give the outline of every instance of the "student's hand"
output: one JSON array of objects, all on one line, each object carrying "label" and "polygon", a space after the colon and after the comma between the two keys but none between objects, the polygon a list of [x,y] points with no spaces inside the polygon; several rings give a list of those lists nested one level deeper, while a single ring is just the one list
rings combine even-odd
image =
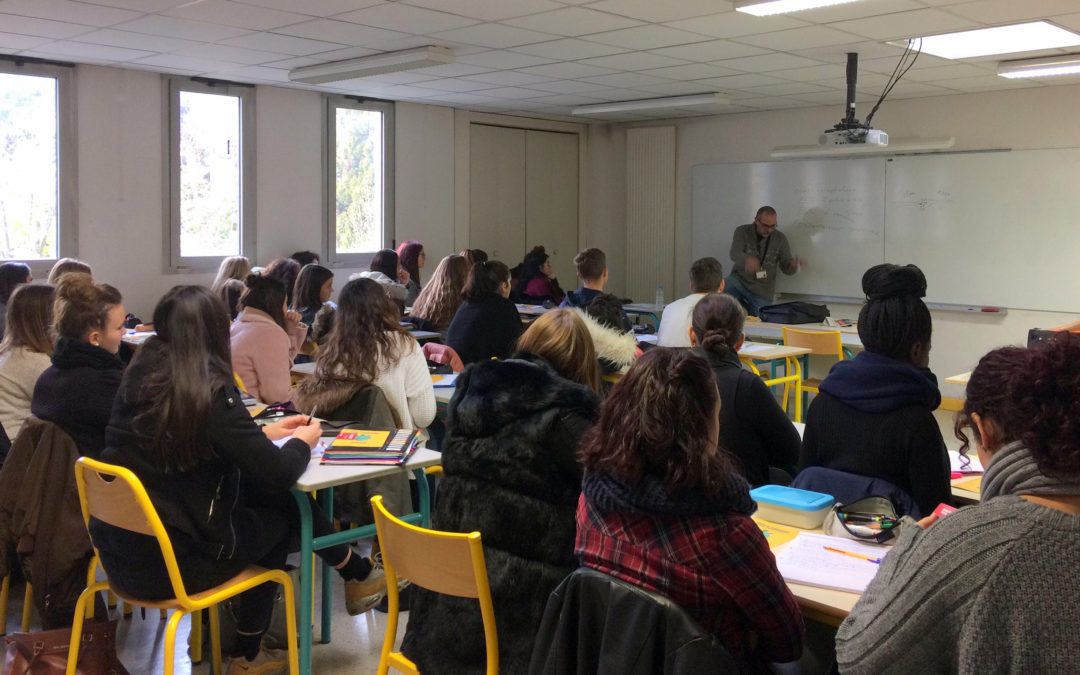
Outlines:
[{"label": "student's hand", "polygon": [[308,420],[308,416],[304,415],[291,415],[277,422],[262,427],[263,432],[270,440],[275,441],[292,435],[294,430],[307,424]]},{"label": "student's hand", "polygon": [[137,332],[150,332],[155,330],[153,322],[146,324],[139,324],[135,326],[134,330]]},{"label": "student's hand", "polygon": [[285,318],[286,322],[290,324],[297,325],[301,323],[301,314],[294,310],[286,310],[285,314]]},{"label": "student's hand", "polygon": [[304,416],[295,416],[307,423],[293,429],[292,436],[300,439],[307,443],[309,448],[314,448],[319,441],[322,431],[321,422],[317,419],[311,418]]},{"label": "student's hand", "polygon": [[760,260],[756,257],[750,256],[745,259],[743,266],[746,273],[751,274],[755,274],[760,268]]},{"label": "student's hand", "polygon": [[921,528],[926,529],[939,520],[940,516],[936,513],[931,513],[930,515],[923,518],[917,521],[917,523]]},{"label": "student's hand", "polygon": [[407,285],[410,280],[410,275],[408,271],[401,267],[398,271],[398,282],[403,285]]}]

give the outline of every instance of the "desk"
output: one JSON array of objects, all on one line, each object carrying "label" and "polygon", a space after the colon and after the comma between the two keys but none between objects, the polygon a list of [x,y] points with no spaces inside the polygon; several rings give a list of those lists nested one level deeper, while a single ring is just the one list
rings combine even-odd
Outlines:
[{"label": "desk", "polygon": [[832,327],[819,324],[795,324],[791,325],[766,322],[747,321],[744,325],[744,333],[749,338],[761,338],[771,340],[782,340],[782,329],[785,325],[800,330],[829,331],[839,331],[841,335],[841,342],[843,347],[860,351],[864,348],[862,342],[857,333],[857,328],[853,326],[843,327]]},{"label": "desk", "polygon": [[127,330],[122,337],[122,342],[123,342],[133,347],[139,347],[151,337],[156,335],[156,331],[141,331]]},{"label": "desk", "polygon": [[541,305],[515,304],[519,315],[535,318],[540,316],[551,310]]},{"label": "desk", "polygon": [[786,385],[793,384],[795,392],[794,403],[795,408],[794,417],[795,422],[802,422],[802,370],[799,357],[811,353],[811,349],[806,348],[750,342],[745,342],[739,352],[740,359],[749,366],[756,375],[762,374],[753,362],[764,362],[780,360],[785,361],[785,372],[783,376],[765,379],[764,383],[770,387],[782,384]]},{"label": "desk", "polygon": [[945,383],[951,384],[966,385],[969,381],[972,373],[970,371],[954,375],[945,378]]},{"label": "desk", "polygon": [[[413,471],[416,477],[420,501],[420,512],[402,516],[401,520],[430,527],[430,496],[423,468],[441,463],[441,453],[421,447],[406,463],[404,467],[388,466],[357,466],[321,465],[321,457],[312,457],[306,470],[297,481],[292,491],[300,513],[300,596],[298,625],[300,670],[302,675],[312,674],[311,663],[313,608],[314,551],[376,536],[375,526],[371,525],[345,530],[317,538],[313,537],[311,510],[307,494],[319,490],[318,499],[329,517],[333,518],[333,487],[394,474],[401,471]],[[322,562],[322,598],[321,643],[330,643],[332,604],[332,585],[329,581],[330,565]]]},{"label": "desk", "polygon": [[664,309],[654,304],[644,303],[628,303],[623,305],[623,311],[628,315],[637,315],[651,318],[654,326],[658,328],[660,324],[660,318]]},{"label": "desk", "polygon": [[[786,581],[786,585],[799,604],[805,617],[832,626],[838,626],[849,613],[860,597],[859,593],[829,589]],[[792,528],[804,532],[818,534],[823,534],[821,527],[810,530],[804,530],[800,528]],[[775,547],[774,554],[790,543],[786,543]]]}]

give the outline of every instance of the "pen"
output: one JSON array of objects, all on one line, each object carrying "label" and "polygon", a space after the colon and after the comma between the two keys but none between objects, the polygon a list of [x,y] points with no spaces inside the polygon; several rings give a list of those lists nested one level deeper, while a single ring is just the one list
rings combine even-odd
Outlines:
[{"label": "pen", "polygon": [[874,558],[864,554],[844,550],[827,546],[822,547],[828,551],[863,560],[876,564],[880,564],[881,560],[880,557]]},{"label": "pen", "polygon": [[311,413],[309,414],[307,424],[310,425],[312,421],[317,410],[317,405],[313,407]]}]

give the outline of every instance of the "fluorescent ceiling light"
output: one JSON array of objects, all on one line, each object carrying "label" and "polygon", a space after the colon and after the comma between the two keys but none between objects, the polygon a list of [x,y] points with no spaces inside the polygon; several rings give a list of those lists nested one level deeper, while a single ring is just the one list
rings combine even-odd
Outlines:
[{"label": "fluorescent ceiling light", "polygon": [[791,146],[776,146],[771,152],[772,159],[787,159],[858,156],[867,155],[899,155],[938,151],[952,147],[955,142],[954,136],[937,138],[921,138],[891,139],[889,145],[885,146],[858,144],[849,144],[830,146],[813,145]]},{"label": "fluorescent ceiling light", "polygon": [[455,58],[452,50],[444,47],[428,46],[419,48],[400,51],[388,52],[352,59],[296,68],[289,72],[290,81],[318,84],[355,79],[389,73],[453,63]]},{"label": "fluorescent ceiling light", "polygon": [[1069,54],[1060,56],[1000,62],[996,74],[1010,79],[1023,78],[1033,78],[1076,74],[1080,73],[1080,54]]},{"label": "fluorescent ceiling light", "polygon": [[572,115],[583,116],[615,113],[682,108],[717,107],[730,104],[730,99],[718,93],[708,93],[692,95],[644,99],[579,106],[572,109]]},{"label": "fluorescent ceiling light", "polygon": [[921,39],[921,52],[947,59],[958,59],[1069,47],[1080,45],[1080,35],[1044,21],[1032,22],[909,39],[892,44],[903,47]]},{"label": "fluorescent ceiling light", "polygon": [[859,0],[740,0],[735,3],[735,10],[757,16],[766,16],[850,3]]}]

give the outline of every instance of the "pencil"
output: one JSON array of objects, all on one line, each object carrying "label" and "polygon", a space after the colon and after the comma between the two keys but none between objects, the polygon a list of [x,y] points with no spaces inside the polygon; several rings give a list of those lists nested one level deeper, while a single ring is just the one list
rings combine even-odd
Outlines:
[{"label": "pencil", "polygon": [[867,561],[876,564],[880,564],[881,558],[874,558],[868,555],[844,550],[827,546],[822,547],[828,551]]}]

